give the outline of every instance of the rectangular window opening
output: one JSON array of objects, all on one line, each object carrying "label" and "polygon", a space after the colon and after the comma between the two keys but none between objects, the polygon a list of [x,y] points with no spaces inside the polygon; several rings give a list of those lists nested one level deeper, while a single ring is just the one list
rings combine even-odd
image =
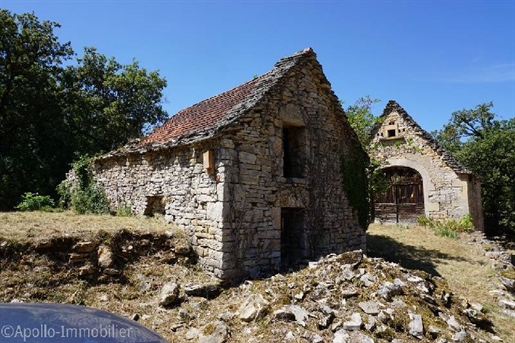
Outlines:
[{"label": "rectangular window opening", "polygon": [[391,129],[387,131],[388,138],[389,137],[395,137],[396,135],[396,131],[395,129]]},{"label": "rectangular window opening", "polygon": [[165,210],[164,197],[162,196],[147,196],[146,198],[147,200],[147,204],[144,213],[144,215],[148,216],[161,215],[165,215]]},{"label": "rectangular window opening", "polygon": [[293,126],[285,126],[283,129],[283,152],[284,156],[283,161],[283,169],[284,177],[295,178],[304,178],[305,176],[306,146],[305,131],[305,127]]}]

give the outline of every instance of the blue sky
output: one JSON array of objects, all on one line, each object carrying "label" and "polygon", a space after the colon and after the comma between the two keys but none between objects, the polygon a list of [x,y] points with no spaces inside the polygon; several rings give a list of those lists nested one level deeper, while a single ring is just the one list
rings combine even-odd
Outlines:
[{"label": "blue sky", "polygon": [[441,128],[448,120],[453,111],[474,107],[478,104],[493,101],[495,113],[506,119],[515,116],[515,0],[464,1],[448,0],[302,1],[263,1],[227,0],[223,1],[119,0],[60,1],[54,0],[0,0],[0,7],[15,13],[33,12],[41,19],[56,21],[63,26],[55,32],[62,42],[71,41],[74,50],[81,55],[83,46],[95,46],[100,53],[115,57],[121,63],[130,63],[134,57],[147,70],[158,70],[168,81],[165,109],[172,115],[181,109],[247,81],[271,69],[280,58],[308,47],[314,48],[336,95],[349,104],[365,94],[381,100],[373,110],[379,115],[389,99],[397,100],[419,124],[428,131]]}]

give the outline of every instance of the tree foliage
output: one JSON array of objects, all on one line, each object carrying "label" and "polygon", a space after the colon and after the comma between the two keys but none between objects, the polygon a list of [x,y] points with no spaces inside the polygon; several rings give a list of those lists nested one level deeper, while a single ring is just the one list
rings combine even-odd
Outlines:
[{"label": "tree foliage", "polygon": [[[351,126],[356,133],[364,151],[368,153],[374,148],[371,144],[372,139],[371,134],[372,129],[381,122],[381,117],[374,115],[372,111],[373,105],[379,102],[379,99],[373,99],[369,95],[360,98],[352,105],[347,106],[344,110],[348,120]],[[368,204],[369,211],[368,216],[368,222],[372,222],[374,218],[374,201],[376,194],[384,191],[388,186],[386,182],[385,174],[380,167],[380,162],[371,158],[368,162],[366,169]],[[353,172],[350,170],[344,170],[344,174]],[[349,193],[349,188],[345,190]],[[355,183],[358,185],[363,183]]]},{"label": "tree foliage", "polygon": [[507,120],[496,119],[495,115],[491,110],[493,106],[492,102],[478,105],[473,109],[464,109],[452,113],[449,123],[441,130],[433,133],[439,142],[450,151],[468,168],[480,178],[482,183],[482,198],[486,230],[493,235],[505,231],[515,234],[515,118]]},{"label": "tree foliage", "polygon": [[33,14],[13,14],[6,10],[0,10],[0,209],[12,209],[26,191],[55,195],[55,187],[63,178],[71,163],[77,156],[97,153],[115,148],[130,139],[139,137],[147,131],[149,126],[159,124],[168,116],[162,108],[162,92],[167,82],[156,72],[148,72],[135,61],[125,66],[99,53],[93,48],[86,48],[83,57],[76,59],[70,43],[61,43],[53,31],[61,26],[52,21],[41,21]]},{"label": "tree foliage", "polygon": [[361,143],[364,150],[366,151],[370,148],[371,134],[371,130],[381,121],[380,117],[376,116],[372,113],[372,109],[373,105],[379,102],[379,99],[372,99],[368,94],[367,96],[360,98],[352,105],[347,106],[344,110],[351,126],[356,133]]}]

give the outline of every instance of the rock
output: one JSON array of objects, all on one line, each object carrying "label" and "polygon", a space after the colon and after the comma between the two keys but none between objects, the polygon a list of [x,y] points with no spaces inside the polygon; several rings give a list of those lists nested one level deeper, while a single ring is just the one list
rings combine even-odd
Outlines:
[{"label": "rock", "polygon": [[221,285],[218,283],[210,283],[208,284],[189,284],[184,287],[184,291],[186,295],[192,296],[203,297],[207,299],[211,299],[217,297],[221,292]]},{"label": "rock", "polygon": [[317,325],[319,330],[322,330],[327,328],[331,325],[333,320],[334,320],[334,315],[332,314],[330,314],[323,317],[319,320]]},{"label": "rock", "polygon": [[350,281],[353,279],[354,279],[355,276],[354,271],[347,267],[342,272],[342,276],[345,280]]},{"label": "rock", "polygon": [[500,280],[506,289],[511,292],[515,292],[515,279],[508,278],[501,275],[500,276]]},{"label": "rock", "polygon": [[165,307],[180,303],[182,300],[179,295],[179,285],[173,282],[169,282],[164,285],[161,291],[159,305]]},{"label": "rock", "polygon": [[433,326],[429,326],[428,331],[428,332],[432,338],[434,338],[438,337],[439,334],[442,333],[442,330]]},{"label": "rock", "polygon": [[515,302],[505,299],[500,299],[499,302],[499,306],[506,309],[511,310],[515,310]]},{"label": "rock", "polygon": [[335,333],[333,340],[333,343],[374,343],[374,339],[360,332],[350,332],[350,333],[344,330],[340,330]]},{"label": "rock", "polygon": [[357,305],[367,314],[373,315],[377,315],[379,312],[379,304],[373,301],[368,301],[366,302],[361,302]]},{"label": "rock", "polygon": [[278,319],[289,320],[294,320],[304,326],[305,322],[310,313],[303,308],[297,305],[289,305],[281,308],[281,309],[274,311],[274,317]]},{"label": "rock", "polygon": [[111,276],[117,276],[121,275],[121,271],[113,268],[107,268],[103,270],[104,274]]},{"label": "rock", "polygon": [[200,336],[200,330],[196,328],[190,328],[185,334],[185,336],[184,336],[186,340],[191,340],[195,339]]},{"label": "rock", "polygon": [[377,320],[376,318],[372,316],[368,316],[367,321],[365,325],[365,329],[370,332],[373,331],[377,324]]},{"label": "rock", "polygon": [[79,270],[79,276],[85,278],[93,276],[97,271],[95,267],[90,263],[88,263],[85,265],[80,267]]},{"label": "rock", "polygon": [[458,342],[464,342],[466,341],[468,336],[465,330],[461,329],[463,330],[461,330],[453,335],[452,338],[453,341]]},{"label": "rock", "polygon": [[350,341],[350,335],[347,331],[342,329],[343,330],[339,330],[334,334],[333,343],[349,343]]},{"label": "rock", "polygon": [[455,318],[456,317],[452,316],[446,321],[449,327],[457,331],[462,329],[462,327],[459,323]]},{"label": "rock", "polygon": [[93,252],[96,248],[97,244],[95,242],[89,241],[83,241],[75,244],[72,249],[76,252],[79,253],[89,253]]},{"label": "rock", "polygon": [[395,278],[394,283],[387,281],[382,284],[378,287],[377,294],[386,300],[389,301],[391,300],[393,296],[397,295],[401,295],[403,293],[402,288],[404,284],[400,279],[396,279]]},{"label": "rock", "polygon": [[252,294],[242,303],[238,310],[238,317],[245,322],[249,322],[260,318],[264,316],[268,312],[269,308],[269,302],[263,298],[260,294]]},{"label": "rock", "polygon": [[110,248],[111,247],[109,247],[105,245],[101,245],[98,249],[98,254],[97,252],[98,260],[98,266],[104,269],[111,268],[114,264],[114,256]]},{"label": "rock", "polygon": [[286,335],[284,339],[287,341],[290,341],[295,339],[295,336],[294,335],[290,330]]},{"label": "rock", "polygon": [[361,317],[359,313],[352,313],[350,321],[343,322],[343,329],[351,331],[360,329],[363,323]]},{"label": "rock", "polygon": [[174,252],[178,255],[187,255],[190,253],[191,249],[190,245],[185,241],[180,240],[176,242],[175,241]]},{"label": "rock", "polygon": [[341,297],[345,299],[353,297],[358,295],[359,293],[360,292],[356,289],[354,288],[350,288],[348,289],[344,289],[340,291],[339,295],[341,295]]},{"label": "rock", "polygon": [[369,273],[366,273],[360,277],[360,281],[367,287],[371,286],[373,284],[377,281],[377,277],[376,276]]},{"label": "rock", "polygon": [[209,323],[202,327],[199,334],[198,339],[198,343],[222,343],[227,341],[228,335],[228,329],[225,323],[218,321],[213,322]]},{"label": "rock", "polygon": [[409,329],[409,334],[419,339],[422,339],[424,335],[424,331],[422,318],[421,315],[415,314],[408,312],[409,318],[410,318]]}]

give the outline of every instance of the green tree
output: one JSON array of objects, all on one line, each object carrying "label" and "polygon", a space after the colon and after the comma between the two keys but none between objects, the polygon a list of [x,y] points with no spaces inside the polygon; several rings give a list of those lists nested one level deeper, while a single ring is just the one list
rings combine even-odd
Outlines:
[{"label": "green tree", "polygon": [[162,108],[162,92],[166,85],[166,80],[160,77],[157,71],[149,72],[139,67],[138,62],[134,61],[128,65],[122,65],[113,58],[109,58],[97,52],[95,48],[86,47],[82,58],[77,59],[77,65],[67,67],[64,73],[64,99],[63,108],[69,128],[80,140],[81,153],[95,153],[99,151],[108,151],[126,143],[130,139],[138,138],[152,126],[162,123],[167,118],[167,114]]},{"label": "green tree", "polygon": [[63,71],[62,62],[71,58],[73,52],[69,43],[60,43],[54,33],[54,29],[59,27],[58,23],[47,21],[40,22],[34,14],[12,14],[6,10],[0,10],[0,208],[10,208],[17,203],[23,193],[31,191],[47,194],[52,191],[58,181],[52,170],[60,158],[59,154],[66,145],[61,135],[63,123],[59,119],[59,89],[59,81]]},{"label": "green tree", "polygon": [[41,21],[33,14],[13,14],[6,10],[0,10],[0,209],[11,209],[18,203],[25,192],[35,192],[46,195],[55,195],[55,187],[64,177],[74,159],[78,156],[108,151],[144,134],[150,127],[166,120],[167,114],[162,108],[162,91],[167,84],[157,71],[148,72],[135,61],[127,65],[120,64],[113,58],[108,58],[91,48],[86,48],[83,57],[65,67],[63,63],[76,57],[69,43],[61,43],[53,31],[61,26],[51,21]]},{"label": "green tree", "polygon": [[486,229],[489,234],[496,234],[507,231],[515,235],[515,118],[507,120],[499,120],[491,110],[493,106],[492,102],[478,105],[473,109],[465,109],[451,113],[451,120],[442,130],[432,133],[441,144],[455,155],[461,162],[481,179],[482,185],[482,198]]},{"label": "green tree", "polygon": [[372,99],[368,94],[367,96],[360,98],[352,105],[347,106],[344,110],[351,126],[356,133],[365,151],[370,150],[370,142],[372,137],[370,135],[372,129],[381,121],[381,117],[375,116],[372,112],[373,105],[379,102],[379,99]]},{"label": "green tree", "polygon": [[[348,120],[351,126],[356,133],[364,151],[368,153],[375,147],[371,143],[372,138],[371,133],[372,129],[377,125],[381,123],[381,117],[374,115],[372,111],[373,105],[381,101],[378,99],[373,99],[369,95],[360,98],[352,105],[347,106],[344,110]],[[367,178],[369,208],[370,212],[369,217],[369,221],[373,221],[374,217],[374,200],[377,194],[384,191],[388,186],[384,173],[380,167],[380,162],[371,158],[366,168]]]}]

